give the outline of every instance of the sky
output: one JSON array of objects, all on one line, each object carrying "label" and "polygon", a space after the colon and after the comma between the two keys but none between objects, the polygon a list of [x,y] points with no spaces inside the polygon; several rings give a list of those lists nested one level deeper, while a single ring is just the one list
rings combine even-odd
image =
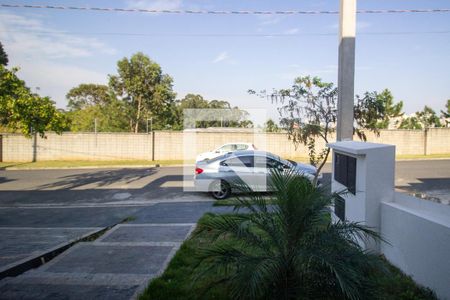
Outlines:
[{"label": "sky", "polygon": [[[260,91],[290,87],[295,77],[306,75],[318,76],[329,82],[337,83],[338,39],[338,15],[189,15],[153,14],[8,8],[0,8],[0,39],[9,57],[9,66],[20,67],[19,75],[35,91],[44,96],[50,96],[61,109],[67,105],[65,94],[80,83],[108,84],[108,74],[116,74],[116,61],[140,51],[161,65],[163,71],[173,77],[178,100],[188,93],[198,93],[210,100],[214,99],[225,100],[242,108],[266,108],[270,117],[277,117],[275,105],[248,93],[249,89]],[[427,105],[438,111],[442,109],[450,95],[450,13],[414,14],[357,14],[355,94],[389,88],[397,101],[403,100],[405,113],[413,113]],[[74,6],[163,9],[248,10],[278,11],[283,10],[339,10],[339,0],[229,0],[225,1],[211,0],[107,0],[85,1],[52,0],[24,1],[0,0],[4,4],[40,4]],[[358,0],[358,9],[395,9],[450,8],[450,0]]]}]

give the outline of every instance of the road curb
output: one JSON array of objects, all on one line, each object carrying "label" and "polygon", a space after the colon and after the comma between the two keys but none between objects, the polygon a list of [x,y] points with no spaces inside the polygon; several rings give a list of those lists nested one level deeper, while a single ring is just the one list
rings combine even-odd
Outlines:
[{"label": "road curb", "polygon": [[87,233],[78,238],[72,239],[67,242],[62,243],[54,247],[44,251],[36,255],[30,256],[23,259],[17,262],[14,262],[4,267],[0,268],[0,280],[6,277],[14,277],[19,275],[31,269],[37,268],[53,259],[63,252],[70,248],[81,241],[88,239],[112,227],[108,226],[109,227],[98,228]]},{"label": "road curb", "polygon": [[149,168],[172,167],[190,167],[195,165],[193,164],[156,164],[152,165],[120,165],[98,166],[88,166],[66,167],[22,167],[24,168],[10,167],[0,168],[0,170],[4,170],[9,171],[16,170],[20,171],[21,170],[69,170],[74,169],[72,170],[79,169],[106,169],[129,168]]},{"label": "road curb", "polygon": [[72,239],[47,250],[42,251],[36,255],[32,255],[21,260],[10,264],[0,268],[0,280],[6,277],[14,277],[22,274],[30,270],[30,269],[34,269],[46,264],[52,260],[56,258],[61,254],[72,247],[81,242],[88,241],[92,238],[103,234],[115,226],[123,223],[127,221],[124,219],[118,222],[107,226],[101,227],[97,227],[93,230],[86,233],[77,238]]}]

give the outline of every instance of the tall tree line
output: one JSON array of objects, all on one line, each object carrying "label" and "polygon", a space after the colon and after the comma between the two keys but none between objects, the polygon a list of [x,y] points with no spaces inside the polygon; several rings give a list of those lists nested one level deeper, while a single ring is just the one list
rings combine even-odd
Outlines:
[{"label": "tall tree line", "polygon": [[236,107],[231,107],[230,102],[219,100],[206,100],[201,95],[187,94],[182,100],[176,100],[176,95],[173,89],[173,80],[169,75],[164,73],[158,64],[142,53],[138,52],[130,58],[123,58],[117,62],[117,74],[109,75],[109,85],[82,84],[71,89],[66,96],[68,103],[67,107],[72,131],[93,131],[95,123],[98,130],[111,132],[126,131],[137,133],[147,131],[147,125],[150,119],[154,129],[183,129],[183,109],[191,108],[236,110],[240,112],[238,120],[224,124],[219,121],[200,122],[200,127],[219,126],[223,125],[245,127],[251,126],[251,122],[246,121],[246,113]]},{"label": "tall tree line", "polygon": [[[188,94],[183,98],[177,100],[173,87],[173,79],[163,71],[160,65],[141,52],[136,53],[129,58],[123,58],[117,62],[117,73],[108,76],[108,85],[103,85],[88,83],[81,84],[71,89],[66,96],[68,102],[66,111],[56,108],[55,103],[48,97],[42,97],[27,87],[26,83],[17,76],[18,68],[8,68],[8,57],[0,42],[0,131],[21,132],[29,137],[33,132],[45,136],[45,131],[94,131],[95,127],[98,131],[111,132],[145,132],[150,119],[154,130],[168,129],[179,130],[183,129],[183,110],[192,108],[209,109],[225,109],[230,111],[235,118],[231,120],[215,120],[198,122],[197,127],[250,127],[254,126],[248,119],[248,113],[236,107],[232,107],[229,102],[221,100],[208,100],[197,94]],[[381,92],[368,92],[356,98],[355,110],[356,130],[360,132],[364,129],[376,130],[389,128],[414,129],[450,126],[450,98],[447,102],[446,109],[441,111],[440,117],[434,110],[427,106],[421,111],[409,116],[404,116],[402,100],[396,103],[391,92],[386,89]],[[310,100],[316,98],[305,90],[315,85],[331,93],[325,103],[330,109],[332,120],[335,113],[333,109],[335,88],[328,83],[323,83],[317,78],[297,78],[292,88],[278,90],[276,98],[290,99],[290,104],[296,104],[292,100],[300,96]],[[274,132],[300,124],[293,116],[284,114],[280,128],[272,119],[266,125],[266,130]],[[317,124],[317,108],[312,104],[309,117]],[[293,105],[292,110],[301,109],[305,112],[304,108]],[[284,111],[288,112],[289,106],[284,105]],[[293,92],[298,93],[293,98]],[[311,131],[316,127],[310,126]]]}]

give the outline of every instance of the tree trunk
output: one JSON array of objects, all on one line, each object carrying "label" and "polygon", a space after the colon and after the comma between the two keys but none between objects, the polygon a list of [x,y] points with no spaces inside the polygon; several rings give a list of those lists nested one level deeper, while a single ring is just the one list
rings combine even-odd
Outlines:
[{"label": "tree trunk", "polygon": [[323,160],[317,169],[317,171],[314,178],[314,185],[318,184],[317,183],[318,177],[324,165],[327,161],[330,151],[330,148],[327,148],[327,152]]},{"label": "tree trunk", "polygon": [[130,128],[130,132],[134,132],[134,127],[133,129],[134,125],[133,127],[133,122],[132,118],[130,118],[129,123]]},{"label": "tree trunk", "polygon": [[135,133],[138,133],[139,125],[140,116],[141,112],[141,107],[142,99],[140,95],[138,98],[138,103],[137,112],[135,128]]}]

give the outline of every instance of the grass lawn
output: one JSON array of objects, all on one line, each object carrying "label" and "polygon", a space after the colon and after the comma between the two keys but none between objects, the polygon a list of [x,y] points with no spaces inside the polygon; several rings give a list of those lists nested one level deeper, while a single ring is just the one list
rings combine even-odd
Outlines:
[{"label": "grass lawn", "polygon": [[[199,261],[196,257],[199,249],[205,246],[206,240],[199,235],[184,242],[168,266],[165,272],[159,277],[153,279],[143,293],[139,297],[140,300],[153,299],[230,299],[227,292],[227,287],[225,284],[217,285],[210,289],[204,289],[208,284],[217,278],[200,279],[196,279],[199,272],[197,265]],[[375,280],[379,289],[377,299],[397,299],[437,299],[430,290],[419,286],[408,276],[404,274],[399,270],[386,262],[386,266],[392,275],[382,274],[376,275]],[[207,213],[199,220],[199,224],[208,218],[213,218],[213,214]]]},{"label": "grass lawn", "polygon": [[142,160],[132,160],[110,161],[91,161],[75,160],[73,161],[49,161],[27,162],[0,162],[0,169],[10,168],[19,169],[31,169],[54,168],[68,168],[91,167],[109,167],[132,166],[153,166],[157,164],[164,166],[165,165],[176,165],[185,163],[181,160],[160,160],[156,161]]},{"label": "grass lawn", "polygon": [[450,154],[433,154],[429,155],[398,155],[397,154],[396,159],[412,159],[410,160],[417,159],[443,159],[450,158]]},{"label": "grass lawn", "polygon": [[[440,154],[420,155],[396,155],[396,160],[412,160],[416,159],[420,160],[433,159],[450,159],[450,153],[445,153],[447,154]],[[295,157],[291,158],[288,158],[294,161],[306,163],[310,164],[309,163],[309,158],[307,157]],[[332,159],[332,155],[329,155],[327,162],[331,163]]]}]

